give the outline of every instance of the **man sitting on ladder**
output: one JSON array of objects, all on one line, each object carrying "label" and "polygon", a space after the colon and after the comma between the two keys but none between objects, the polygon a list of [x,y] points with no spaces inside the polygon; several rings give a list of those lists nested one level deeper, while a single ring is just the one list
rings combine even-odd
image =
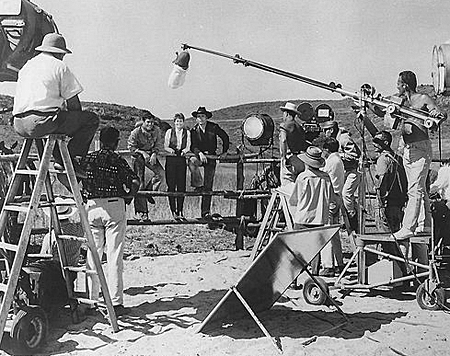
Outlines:
[{"label": "man sitting on ladder", "polygon": [[[50,33],[44,37],[41,45],[35,48],[40,54],[28,61],[19,72],[13,110],[14,128],[17,133],[24,137],[40,137],[54,133],[64,134],[72,137],[68,145],[69,152],[76,172],[80,177],[84,175],[74,158],[78,156],[84,157],[88,152],[90,144],[99,125],[99,120],[96,114],[82,110],[78,95],[84,90],[63,60],[65,55],[72,53],[66,46],[65,39],[60,34]],[[62,158],[58,148],[54,150],[55,169],[63,170]],[[62,183],[69,188],[67,177]]]}]

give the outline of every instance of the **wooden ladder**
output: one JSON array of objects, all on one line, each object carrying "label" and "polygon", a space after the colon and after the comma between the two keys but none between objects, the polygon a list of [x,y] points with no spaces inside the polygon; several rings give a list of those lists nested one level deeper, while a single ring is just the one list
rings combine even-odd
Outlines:
[{"label": "wooden ladder", "polygon": [[[98,274],[104,300],[113,330],[118,332],[118,326],[107,283],[96,248],[81,194],[67,146],[67,136],[59,134],[53,134],[43,138],[27,138],[24,143],[0,214],[0,254],[5,258],[5,271],[1,271],[5,277],[0,283],[0,292],[2,296],[0,308],[0,340],[1,340],[16,291],[18,280],[25,258],[34,222],[39,208],[50,208],[52,226],[56,239],[62,271],[65,279],[71,308],[76,308],[78,302],[86,302],[96,305],[99,301],[90,301],[86,298],[76,298],[69,276],[70,270],[75,268],[67,265],[63,240],[70,237],[62,234],[56,206],[50,177],[50,173],[60,173],[66,176],[70,185],[75,204],[78,209],[85,237],[81,239],[86,243],[87,247],[92,253],[95,270],[85,272]],[[20,212],[26,214],[19,240],[15,242],[7,240],[5,232],[9,214]],[[30,199],[24,201],[16,196],[24,176],[36,176],[35,182]],[[57,144],[62,156],[65,171],[57,171],[49,168],[53,150]],[[28,169],[26,164],[34,141],[39,155],[39,169]]]},{"label": "wooden ladder", "polygon": [[278,226],[283,212],[285,223],[285,229],[289,231],[293,230],[293,220],[289,208],[286,195],[278,190],[274,189],[268,204],[253,247],[250,260],[253,261],[267,244],[272,240],[277,233],[284,230],[284,229]]}]

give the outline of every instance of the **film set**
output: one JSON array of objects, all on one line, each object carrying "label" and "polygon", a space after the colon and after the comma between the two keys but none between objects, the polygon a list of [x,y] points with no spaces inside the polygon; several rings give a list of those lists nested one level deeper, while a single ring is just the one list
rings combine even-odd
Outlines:
[{"label": "film set", "polygon": [[[0,354],[11,355],[384,355],[450,355],[450,156],[447,119],[450,108],[450,34],[445,15],[450,5],[437,6],[432,0],[380,4],[366,0],[279,2],[192,1],[183,4],[165,1],[112,3],[105,0],[66,2],[54,0],[0,0]],[[359,86],[351,90],[341,80]]]}]

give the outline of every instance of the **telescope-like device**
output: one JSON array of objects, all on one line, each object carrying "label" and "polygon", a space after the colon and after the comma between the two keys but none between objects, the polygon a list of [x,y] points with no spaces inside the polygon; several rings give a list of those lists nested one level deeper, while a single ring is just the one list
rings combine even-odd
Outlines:
[{"label": "telescope-like device", "polygon": [[190,49],[226,58],[231,60],[236,64],[241,64],[247,67],[253,67],[271,73],[286,77],[292,79],[339,94],[352,99],[361,107],[365,107],[369,104],[382,108],[385,112],[393,118],[397,119],[396,124],[402,119],[414,123],[430,128],[435,129],[446,119],[445,115],[434,117],[429,116],[428,112],[422,110],[412,109],[404,106],[401,98],[391,97],[388,98],[376,93],[375,88],[368,84],[363,84],[359,92],[354,92],[342,89],[342,85],[334,82],[326,83],[297,74],[273,67],[257,62],[242,58],[238,53],[234,56],[219,52],[203,48],[192,46],[188,44],[182,44],[182,50]]}]

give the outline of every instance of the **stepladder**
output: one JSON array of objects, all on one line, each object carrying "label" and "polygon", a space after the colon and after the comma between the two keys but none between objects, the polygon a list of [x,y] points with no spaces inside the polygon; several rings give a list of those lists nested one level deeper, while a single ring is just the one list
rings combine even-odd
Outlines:
[{"label": "stepladder", "polygon": [[273,190],[267,206],[252,250],[251,257],[252,262],[257,257],[262,250],[274,237],[279,231],[289,231],[293,230],[293,221],[288,201],[288,195],[278,188]]},{"label": "stepladder", "polygon": [[[33,258],[44,258],[41,254],[35,255],[29,253],[30,238],[40,210],[46,209],[50,217],[49,231],[55,240],[57,252],[57,264],[60,275],[64,281],[67,295],[67,304],[70,308],[74,323],[78,318],[78,304],[83,303],[106,306],[109,321],[114,331],[119,330],[106,279],[90,228],[87,214],[67,144],[67,136],[59,134],[52,134],[45,137],[25,139],[0,213],[0,270],[1,274],[0,291],[1,302],[0,307],[0,341],[5,331],[9,331],[13,339],[23,350],[33,353],[41,346],[45,339],[48,327],[47,315],[40,305],[33,305],[31,298],[19,298],[20,282],[27,273],[27,264]],[[73,276],[83,274],[97,274],[104,300],[90,300],[86,295],[80,296],[75,292]],[[59,207],[73,205],[77,209],[83,236],[66,235],[62,228],[58,212]],[[68,254],[68,247],[71,241],[83,242],[91,254],[95,269],[87,271],[85,267],[73,265]],[[53,190],[52,179],[55,175],[62,176],[70,188],[72,199],[59,199]],[[62,158],[63,170],[51,169],[51,160],[54,149],[58,149]],[[16,220],[19,215],[22,222],[17,234],[13,235],[7,231],[7,225]],[[30,179],[33,183],[30,195],[19,196],[24,179]],[[37,152],[36,169],[30,169],[29,161],[34,145]]]}]

